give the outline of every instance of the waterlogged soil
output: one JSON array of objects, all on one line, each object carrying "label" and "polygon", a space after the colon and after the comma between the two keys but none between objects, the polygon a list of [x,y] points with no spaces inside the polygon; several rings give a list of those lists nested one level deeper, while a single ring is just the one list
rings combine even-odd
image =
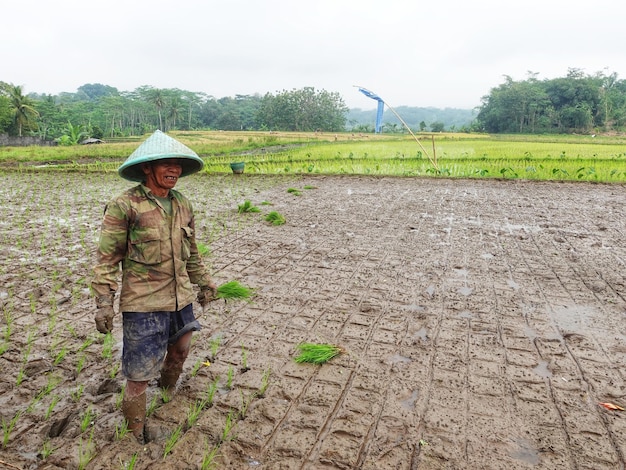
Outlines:
[{"label": "waterlogged soil", "polygon": [[[625,407],[626,318],[624,186],[582,183],[355,177],[191,176],[178,184],[196,206],[198,238],[211,248],[207,259],[218,285],[234,279],[257,290],[253,302],[214,302],[205,312],[195,305],[203,330],[195,335],[192,350],[174,396],[167,400],[153,382],[148,388],[149,424],[166,432],[160,439],[141,445],[123,431],[119,401],[125,383],[120,371],[121,319],[117,315],[111,342],[96,332],[88,284],[104,201],[129,185],[112,174],[6,174],[0,190],[0,299],[2,303],[0,373],[1,469],[201,469],[384,469],[621,469],[626,459],[626,411],[606,409],[601,402]],[[339,345],[345,352],[324,365],[296,364],[296,346],[303,341]],[[274,226],[263,219],[270,210],[284,214],[287,224]],[[249,199],[261,212],[237,214],[237,205]]]}]

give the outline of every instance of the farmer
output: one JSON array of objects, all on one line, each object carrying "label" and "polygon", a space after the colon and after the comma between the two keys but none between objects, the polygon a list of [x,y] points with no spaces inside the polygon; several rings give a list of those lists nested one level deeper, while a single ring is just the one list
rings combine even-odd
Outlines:
[{"label": "farmer", "polygon": [[[176,140],[157,130],[135,150],[119,168],[118,172],[121,178],[142,183],[129,189],[108,203],[105,207],[93,279],[91,284],[97,308],[95,319],[97,330],[101,333],[112,332],[114,320],[114,297],[118,288],[118,275],[121,263],[121,289],[119,299],[119,309],[122,313],[123,337],[122,371],[127,380],[122,405],[123,414],[131,431],[140,443],[153,439],[149,428],[144,426],[146,419],[146,391],[149,380],[158,379],[159,386],[167,390],[173,390],[181,373],[190,348],[192,332],[200,330],[200,325],[194,316],[192,304],[195,298],[203,308],[216,295],[216,287],[198,253],[195,237],[194,216],[190,201],[174,188],[179,178],[201,170],[204,163],[197,154]],[[200,289],[197,298],[191,284],[197,284]]]}]

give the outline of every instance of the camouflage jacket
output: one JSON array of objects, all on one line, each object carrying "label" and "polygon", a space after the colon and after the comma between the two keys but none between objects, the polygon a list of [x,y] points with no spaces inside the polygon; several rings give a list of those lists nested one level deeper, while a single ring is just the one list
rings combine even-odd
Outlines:
[{"label": "camouflage jacket", "polygon": [[120,311],[146,312],[155,311],[173,311],[181,309],[195,300],[192,283],[202,287],[211,282],[210,276],[198,253],[196,242],[193,211],[190,201],[177,191],[171,189],[169,194],[172,204],[172,217],[168,216],[160,203],[146,186],[141,184],[128,190],[108,203],[105,208],[97,254],[98,258],[91,285],[98,304],[109,303],[118,288],[118,276],[121,262],[122,278],[120,297]]}]

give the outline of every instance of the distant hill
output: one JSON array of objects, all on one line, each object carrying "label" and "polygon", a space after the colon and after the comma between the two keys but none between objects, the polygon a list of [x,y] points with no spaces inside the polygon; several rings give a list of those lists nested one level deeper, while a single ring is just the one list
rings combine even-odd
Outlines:
[{"label": "distant hill", "polygon": [[[477,111],[473,109],[468,109],[446,108],[442,109],[430,107],[426,108],[416,107],[401,106],[393,108],[413,131],[417,131],[421,130],[420,122],[426,125],[425,130],[431,130],[432,123],[439,124],[443,124],[443,130],[449,131],[464,128],[469,128],[471,124],[476,118]],[[368,110],[363,110],[359,108],[350,108],[347,114],[347,127],[349,130],[363,126],[369,126],[373,129],[376,118],[376,109]],[[402,124],[390,109],[385,108],[382,122],[385,127],[395,125],[398,130],[404,126]]]}]

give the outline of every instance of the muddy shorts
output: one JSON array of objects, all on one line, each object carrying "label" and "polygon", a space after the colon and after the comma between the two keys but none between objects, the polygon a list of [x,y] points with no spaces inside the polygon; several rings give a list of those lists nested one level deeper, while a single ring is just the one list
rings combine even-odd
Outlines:
[{"label": "muddy shorts", "polygon": [[174,344],[181,336],[191,331],[198,331],[202,328],[193,313],[192,304],[176,312],[159,311],[155,312],[123,312],[123,338],[122,371],[126,378],[133,381],[147,381],[160,376],[160,370],[166,354],[168,345]]}]

